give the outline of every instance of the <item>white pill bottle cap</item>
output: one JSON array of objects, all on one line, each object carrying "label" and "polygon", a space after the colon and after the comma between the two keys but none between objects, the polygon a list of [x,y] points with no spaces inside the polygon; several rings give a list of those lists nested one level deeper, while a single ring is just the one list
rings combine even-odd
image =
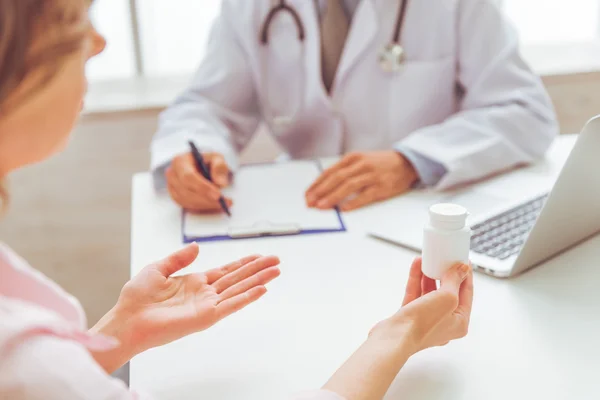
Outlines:
[{"label": "white pill bottle cap", "polygon": [[445,230],[459,230],[465,227],[468,214],[469,216],[467,209],[459,205],[447,203],[442,203],[431,206],[429,210],[430,223],[433,228]]}]

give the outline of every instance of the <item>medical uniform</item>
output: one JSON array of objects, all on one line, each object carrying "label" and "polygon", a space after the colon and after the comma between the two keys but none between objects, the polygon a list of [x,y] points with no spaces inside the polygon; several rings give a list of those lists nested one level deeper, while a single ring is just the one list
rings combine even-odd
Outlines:
[{"label": "medical uniform", "polygon": [[379,59],[380,51],[393,37],[400,0],[344,0],[345,9],[352,20],[341,59],[330,92],[324,87],[321,66],[320,18],[325,1],[288,0],[302,21],[305,37],[300,41],[292,16],[281,13],[271,22],[269,45],[262,44],[259,37],[266,16],[272,6],[272,0],[223,0],[222,10],[213,27],[206,54],[190,86],[160,117],[159,127],[152,144],[152,167],[157,187],[164,187],[164,169],[175,156],[189,151],[188,140],[193,140],[201,150],[222,153],[233,171],[237,166],[239,152],[248,144],[261,122],[265,123],[279,144],[292,159],[334,156],[353,151],[398,150],[413,163],[423,184],[441,189],[480,178],[515,165],[534,161],[545,153],[558,131],[554,110],[540,79],[530,70],[520,55],[517,35],[495,3],[490,0],[409,0],[402,28],[401,42],[406,59],[398,72],[383,71]]}]

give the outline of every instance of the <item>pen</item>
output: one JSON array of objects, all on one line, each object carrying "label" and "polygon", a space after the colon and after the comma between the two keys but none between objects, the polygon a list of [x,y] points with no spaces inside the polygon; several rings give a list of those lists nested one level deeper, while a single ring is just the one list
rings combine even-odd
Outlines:
[{"label": "pen", "polygon": [[[211,176],[210,171],[203,158],[201,154],[193,142],[189,140],[188,144],[189,143],[191,150],[198,172],[202,174],[204,178],[213,183]],[[220,196],[219,203],[221,207],[226,214],[231,217],[231,213],[223,196]]]}]

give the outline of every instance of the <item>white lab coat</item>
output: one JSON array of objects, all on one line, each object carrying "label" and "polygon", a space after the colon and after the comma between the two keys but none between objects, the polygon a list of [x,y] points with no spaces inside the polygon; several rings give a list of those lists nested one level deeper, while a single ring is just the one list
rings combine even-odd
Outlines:
[{"label": "white lab coat", "polygon": [[[350,151],[391,149],[400,146],[443,165],[447,171],[436,187],[441,189],[485,176],[517,164],[530,162],[543,155],[557,133],[558,127],[551,102],[539,78],[532,73],[519,54],[517,36],[492,0],[410,0],[401,39],[408,59],[401,73],[384,73],[378,63],[378,55],[383,45],[390,42],[399,4],[399,0],[363,0],[357,8],[330,96],[325,90],[322,81],[318,14],[312,0],[287,0],[300,13],[306,32],[304,52],[298,40],[295,26],[288,15],[280,13],[271,26],[271,45],[266,48],[260,45],[259,32],[272,0],[223,0],[222,11],[213,28],[206,55],[190,87],[160,118],[159,129],[152,144],[152,169],[158,171],[175,156],[189,150],[187,141],[191,139],[203,150],[221,152],[233,170],[237,165],[237,155],[249,142],[261,121],[265,121],[278,142],[293,159],[338,155]],[[296,115],[293,124],[282,128],[273,124],[269,116]]]}]

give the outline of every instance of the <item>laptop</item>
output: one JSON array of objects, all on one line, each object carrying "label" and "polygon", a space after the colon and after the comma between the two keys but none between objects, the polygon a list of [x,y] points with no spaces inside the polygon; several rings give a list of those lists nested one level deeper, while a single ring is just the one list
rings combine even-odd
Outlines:
[{"label": "laptop", "polygon": [[[600,115],[588,122],[579,136],[551,191],[545,190],[514,201],[492,211],[480,213],[469,221],[473,232],[471,242],[470,258],[474,269],[496,277],[506,278],[515,276],[534,267],[600,232],[600,142]],[[398,241],[375,234],[373,236],[403,246]]]}]

